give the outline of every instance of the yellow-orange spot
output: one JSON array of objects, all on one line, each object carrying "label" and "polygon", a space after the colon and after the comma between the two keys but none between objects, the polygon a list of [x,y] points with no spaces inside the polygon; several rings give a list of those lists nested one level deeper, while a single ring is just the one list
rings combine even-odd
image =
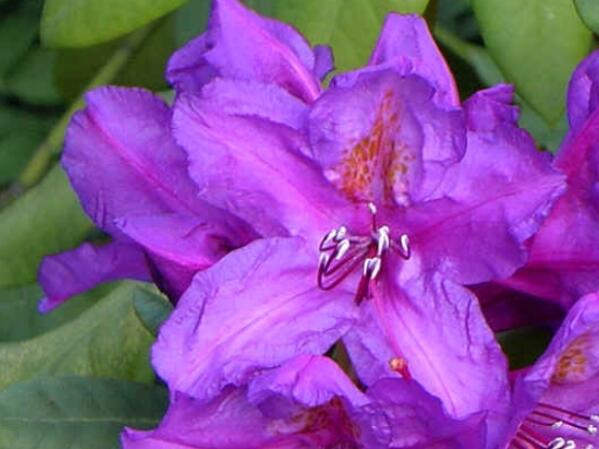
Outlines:
[{"label": "yellow-orange spot", "polygon": [[389,366],[392,371],[396,372],[406,379],[411,379],[412,377],[408,367],[408,363],[406,359],[398,357],[395,357],[389,360]]},{"label": "yellow-orange spot", "polygon": [[[384,95],[377,111],[374,122],[368,134],[356,143],[343,157],[337,170],[339,174],[338,187],[349,197],[354,200],[393,202],[396,193],[407,193],[407,183],[406,176],[408,172],[409,163],[413,158],[407,151],[405,146],[395,141],[400,128],[400,118],[392,91],[387,91]],[[405,179],[399,181],[399,175]]]},{"label": "yellow-orange spot", "polygon": [[583,334],[570,343],[563,352],[558,361],[551,379],[553,383],[563,384],[584,381],[588,376],[588,365],[589,361],[587,357],[587,352],[591,349],[592,339],[589,334]]}]

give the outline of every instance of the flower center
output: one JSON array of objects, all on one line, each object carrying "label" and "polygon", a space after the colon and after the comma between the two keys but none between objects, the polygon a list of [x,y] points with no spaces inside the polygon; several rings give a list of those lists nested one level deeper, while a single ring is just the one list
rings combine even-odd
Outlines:
[{"label": "flower center", "polygon": [[396,251],[402,258],[407,260],[411,254],[408,234],[401,234],[397,241],[392,238],[389,226],[385,225],[378,226],[376,217],[377,209],[373,203],[369,203],[368,207],[372,217],[371,231],[369,235],[351,235],[344,225],[330,231],[324,236],[319,246],[320,253],[317,278],[318,286],[324,290],[330,290],[337,286],[359,266],[362,265],[362,273],[356,293],[355,300],[358,304],[365,298],[369,296],[369,282],[377,279],[381,271],[386,254],[390,249]]},{"label": "flower center", "polygon": [[587,442],[591,438],[595,438],[599,431],[599,415],[595,414],[589,415],[574,412],[546,403],[539,403],[536,409],[531,412],[519,426],[509,446],[518,449],[594,449],[595,445]]}]

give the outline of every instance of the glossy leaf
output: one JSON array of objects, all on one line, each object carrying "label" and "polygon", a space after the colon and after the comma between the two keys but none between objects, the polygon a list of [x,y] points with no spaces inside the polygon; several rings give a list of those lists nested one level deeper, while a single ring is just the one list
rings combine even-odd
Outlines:
[{"label": "glossy leaf", "polygon": [[293,25],[299,29],[309,40],[313,44],[328,44],[333,47],[336,69],[341,70],[355,68],[366,63],[374,45],[385,16],[388,12],[413,13],[423,14],[429,0],[278,0],[274,1],[254,0],[247,0],[247,4],[261,12]]},{"label": "glossy leaf", "polygon": [[518,92],[551,126],[555,125],[563,114],[566,85],[575,66],[588,52],[591,42],[591,34],[579,18],[572,2],[563,0],[471,0],[487,47],[508,81],[515,84]]},{"label": "glossy leaf", "polygon": [[42,182],[0,212],[0,288],[26,285],[34,282],[40,260],[45,255],[62,251],[77,246],[93,227],[91,223],[81,210],[77,199],[60,167],[56,166],[48,174]]},{"label": "glossy leaf", "polygon": [[79,316],[82,312],[95,304],[101,297],[106,295],[115,285],[104,285],[71,299],[50,314],[40,314],[38,310],[38,304],[44,293],[36,283],[29,286],[0,290],[0,342],[22,341],[33,338],[60,326]]},{"label": "glossy leaf", "polygon": [[167,393],[164,388],[116,380],[85,377],[68,377],[56,378],[48,377],[14,385],[0,392],[0,447],[26,449],[42,448],[47,449],[119,449],[119,434],[124,426],[131,426],[137,428],[150,428],[157,425],[167,406]]},{"label": "glossy leaf", "polygon": [[150,296],[140,284],[126,281],[76,318],[61,326],[39,336],[22,342],[0,344],[0,389],[14,383],[37,377],[49,375],[84,375],[115,378],[144,382],[152,381],[154,376],[149,365],[148,351],[154,337],[139,319],[134,306],[135,295],[145,294]]},{"label": "glossy leaf", "polygon": [[3,16],[0,20],[0,80],[4,76],[7,71],[12,67],[27,50],[35,39],[37,30],[38,20],[35,14],[24,4],[29,2],[21,2],[20,8],[14,13]]},{"label": "glossy leaf", "polygon": [[578,12],[581,18],[588,28],[592,30],[594,33],[599,34],[599,2],[596,0],[574,0],[575,5]]},{"label": "glossy leaf", "polygon": [[134,30],[164,15],[182,5],[186,0],[46,0],[43,13],[41,27],[42,40],[45,45],[56,47],[84,47],[111,40]]}]

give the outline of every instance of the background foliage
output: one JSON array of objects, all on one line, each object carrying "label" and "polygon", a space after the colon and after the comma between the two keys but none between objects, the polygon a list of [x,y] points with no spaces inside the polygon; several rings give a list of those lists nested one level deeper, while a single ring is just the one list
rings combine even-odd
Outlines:
[{"label": "background foliage", "polygon": [[[118,433],[125,424],[141,428],[155,426],[165,410],[166,392],[149,367],[148,351],[160,322],[168,315],[171,306],[150,286],[129,282],[102,286],[75,299],[45,317],[38,314],[36,305],[42,294],[35,280],[41,256],[75,247],[85,240],[101,241],[106,238],[87,220],[58,163],[64,130],[73,111],[82,106],[81,94],[90,87],[103,84],[137,85],[170,95],[162,74],[169,54],[204,29],[210,5],[206,0],[0,0],[0,367],[0,448],[118,448]],[[412,12],[425,15],[453,70],[463,98],[480,88],[503,81],[515,84],[522,113],[521,124],[535,136],[542,150],[556,152],[565,131],[564,92],[573,67],[595,46],[593,32],[599,32],[599,3],[595,0],[300,0],[246,0],[249,5],[259,11],[293,24],[315,44],[330,44],[334,49],[337,69],[346,70],[365,64],[387,11]],[[500,337],[514,366],[547,343],[546,330],[525,329]],[[516,336],[531,335],[526,351],[519,351]]]}]

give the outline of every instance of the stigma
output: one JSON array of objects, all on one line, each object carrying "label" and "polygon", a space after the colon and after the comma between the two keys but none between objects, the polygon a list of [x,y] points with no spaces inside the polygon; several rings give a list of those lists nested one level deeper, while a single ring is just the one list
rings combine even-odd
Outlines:
[{"label": "stigma", "polygon": [[599,430],[599,414],[593,414],[587,415],[567,410],[557,406],[541,402],[523,421],[519,426],[514,437],[508,447],[518,449],[595,449],[595,445],[589,442],[597,438]]},{"label": "stigma", "polygon": [[324,290],[330,290],[338,285],[351,274],[359,269],[361,274],[356,293],[355,300],[358,304],[365,298],[369,297],[369,284],[379,278],[387,252],[392,250],[399,254],[403,259],[409,259],[411,254],[409,239],[407,234],[401,234],[395,240],[388,225],[377,225],[377,209],[373,203],[369,203],[368,208],[373,218],[369,235],[357,235],[350,233],[344,225],[330,231],[322,239],[319,246],[320,256],[319,255],[317,282],[319,287]]}]

